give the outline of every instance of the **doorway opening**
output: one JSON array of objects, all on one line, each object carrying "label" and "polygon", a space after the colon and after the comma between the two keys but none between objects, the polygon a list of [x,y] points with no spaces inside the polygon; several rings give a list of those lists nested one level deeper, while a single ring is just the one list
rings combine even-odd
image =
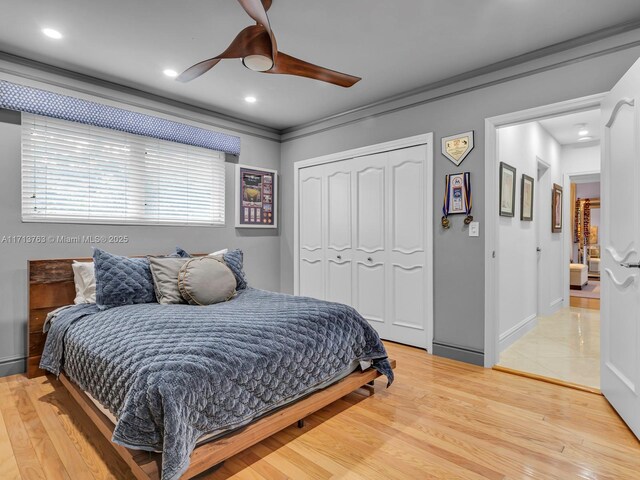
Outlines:
[{"label": "doorway opening", "polygon": [[571,245],[570,304],[575,307],[581,307],[599,310],[600,302],[600,279],[601,243],[602,227],[600,209],[600,173],[592,173],[591,174],[573,175],[569,177],[570,187],[570,212],[572,221],[571,228]]},{"label": "doorway opening", "polygon": [[[497,219],[495,238],[495,313],[497,318],[495,336],[495,366],[500,369],[595,391],[600,389],[599,232],[599,204],[600,141],[598,137],[600,122],[600,108],[595,105],[590,108],[581,107],[576,110],[543,115],[497,126],[495,133],[496,166],[492,170],[498,180],[498,192],[515,190],[511,205],[502,198],[497,199],[499,207],[489,213]],[[503,176],[500,166],[506,164],[515,175]]]}]

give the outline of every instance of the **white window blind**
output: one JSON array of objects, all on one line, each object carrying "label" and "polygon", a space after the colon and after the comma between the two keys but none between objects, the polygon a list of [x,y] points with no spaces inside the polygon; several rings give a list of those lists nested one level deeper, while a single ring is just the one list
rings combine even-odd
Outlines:
[{"label": "white window blind", "polygon": [[223,153],[207,149],[71,122],[24,113],[22,117],[22,219],[27,222],[58,222],[108,224],[199,225],[225,225],[225,166]]}]

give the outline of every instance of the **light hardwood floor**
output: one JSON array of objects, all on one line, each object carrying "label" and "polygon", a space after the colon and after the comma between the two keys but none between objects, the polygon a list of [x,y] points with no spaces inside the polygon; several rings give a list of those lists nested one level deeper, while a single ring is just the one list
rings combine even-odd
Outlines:
[{"label": "light hardwood floor", "polygon": [[[637,479],[640,468],[640,445],[603,397],[504,373],[430,356],[420,350],[388,343],[389,355],[397,359],[396,382],[388,389],[384,389],[384,380],[376,380],[376,395],[351,394],[308,418],[305,428],[299,429],[294,425],[229,460],[217,472],[201,475],[199,479],[217,480],[227,478],[268,480],[317,478],[370,479],[572,479]],[[76,405],[56,379],[43,377],[30,381],[21,375],[0,379],[0,479],[132,479],[128,469]]]},{"label": "light hardwood floor", "polygon": [[586,298],[570,296],[570,306],[573,307],[592,309],[600,310],[600,299]]}]

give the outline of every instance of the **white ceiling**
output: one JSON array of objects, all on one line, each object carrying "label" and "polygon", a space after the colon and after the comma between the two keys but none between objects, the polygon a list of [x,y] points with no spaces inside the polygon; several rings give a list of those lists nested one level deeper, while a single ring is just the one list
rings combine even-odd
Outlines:
[{"label": "white ceiling", "polygon": [[[370,103],[481,67],[610,26],[640,18],[640,2],[636,0],[397,0],[326,0],[319,2],[292,0],[274,0],[269,14],[281,51],[320,65],[364,78],[350,90],[303,78],[260,74],[246,70],[239,61],[225,60],[206,75],[188,84],[180,84],[161,74],[164,69],[171,68],[180,71],[197,62],[220,53],[243,27],[252,23],[236,0],[118,0],[100,1],[2,0],[0,19],[0,50],[253,121],[279,129],[294,126]],[[52,27],[65,34],[61,41],[49,40],[39,32],[44,27]],[[246,104],[242,98],[250,94],[259,98],[256,104]]]},{"label": "white ceiling", "polygon": [[[592,144],[600,140],[600,109],[570,114],[546,119],[539,122],[561,145],[566,145],[587,143]],[[579,141],[578,131],[581,129],[577,126],[584,124],[589,136],[592,137],[588,142]]]}]

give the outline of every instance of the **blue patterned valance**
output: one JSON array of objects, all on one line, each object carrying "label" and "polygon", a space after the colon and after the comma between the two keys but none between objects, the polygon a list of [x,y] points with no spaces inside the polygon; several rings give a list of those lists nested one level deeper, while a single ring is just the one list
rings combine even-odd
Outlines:
[{"label": "blue patterned valance", "polygon": [[206,148],[236,155],[240,154],[240,138],[233,136],[131,111],[34,88],[24,86],[0,80],[0,108],[31,113],[81,123],[184,144]]}]

